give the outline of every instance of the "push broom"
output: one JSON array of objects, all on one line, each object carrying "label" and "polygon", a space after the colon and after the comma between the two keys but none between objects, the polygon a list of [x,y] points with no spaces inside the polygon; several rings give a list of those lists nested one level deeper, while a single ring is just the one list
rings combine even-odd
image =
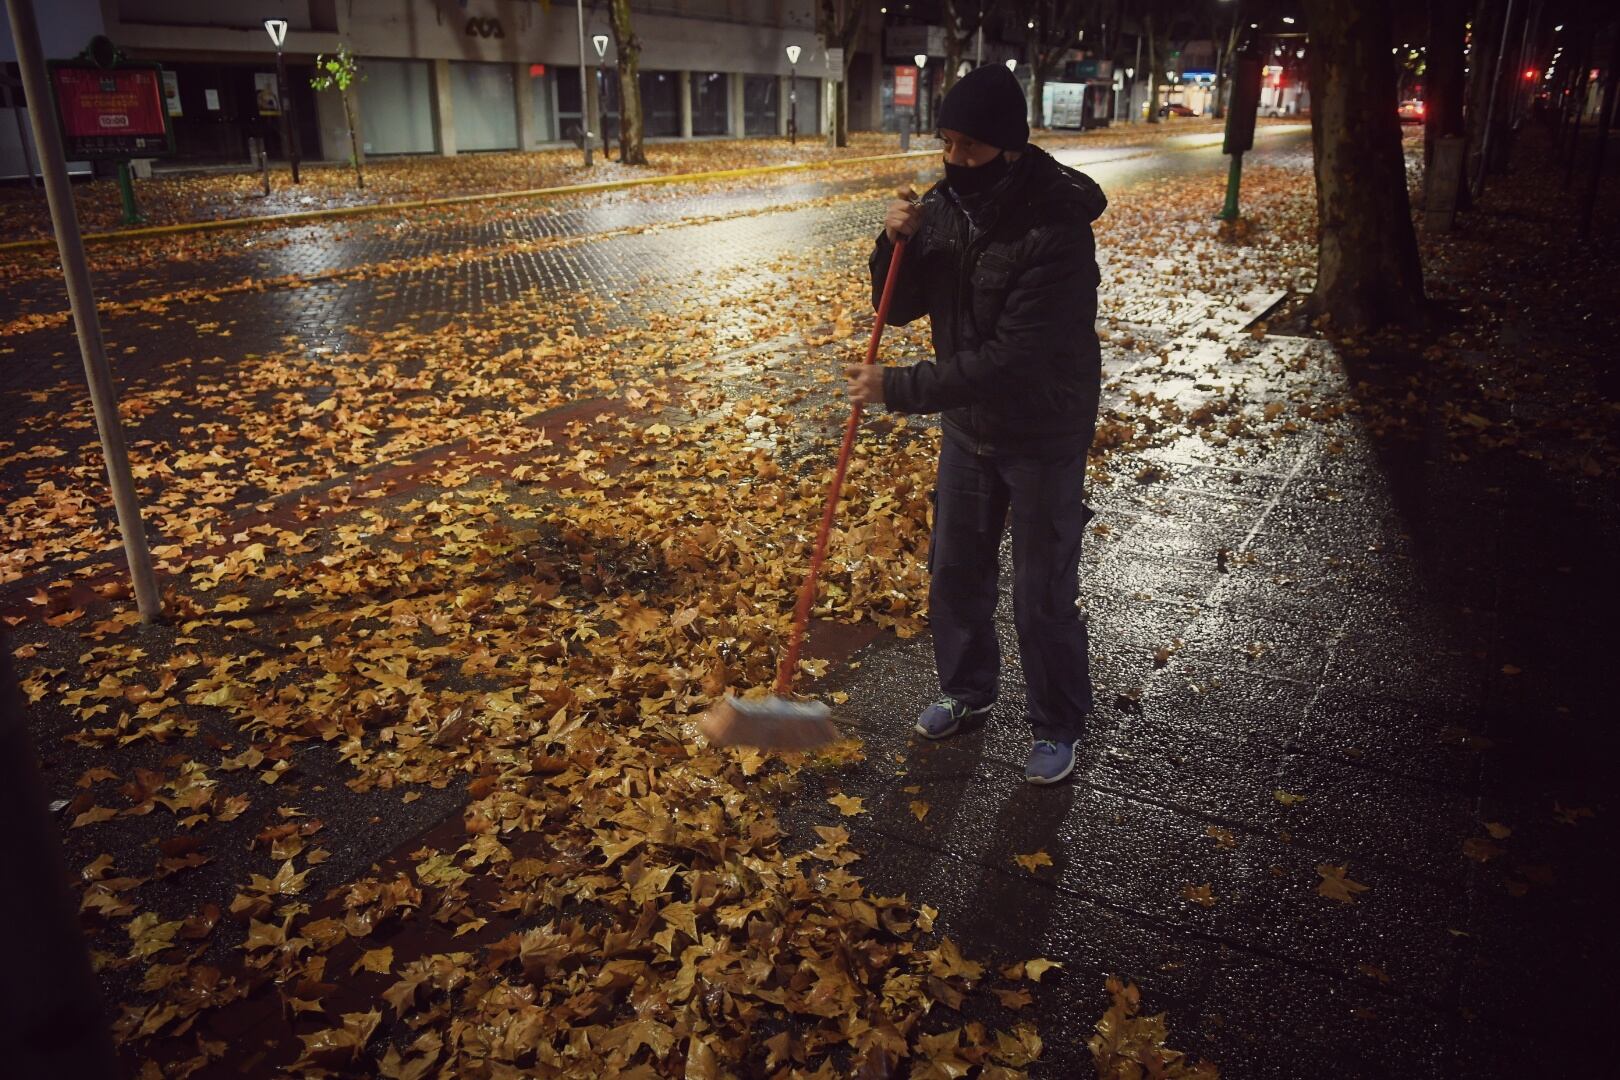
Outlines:
[{"label": "push broom", "polygon": [[[825,559],[830,533],[863,409],[857,401],[852,406],[805,580],[798,598],[787,648],[779,663],[772,695],[748,701],[729,695],[706,711],[697,726],[712,744],[719,746],[747,746],[770,750],[805,750],[839,739],[841,731],[831,719],[829,706],[819,700],[799,701],[789,697],[815,598],[817,579]],[[878,306],[864,364],[874,364],[905,248],[904,237],[896,239]]]}]

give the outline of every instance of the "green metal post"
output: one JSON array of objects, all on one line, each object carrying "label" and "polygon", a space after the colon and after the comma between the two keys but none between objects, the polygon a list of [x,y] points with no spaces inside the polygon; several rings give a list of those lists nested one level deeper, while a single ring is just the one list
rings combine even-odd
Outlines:
[{"label": "green metal post", "polygon": [[1239,218],[1239,195],[1242,165],[1242,153],[1232,153],[1225,203],[1219,215],[1219,219],[1230,222]]},{"label": "green metal post", "polygon": [[123,210],[123,225],[135,225],[140,223],[140,217],[138,213],[134,194],[130,164],[126,161],[119,161],[117,165],[117,175]]}]

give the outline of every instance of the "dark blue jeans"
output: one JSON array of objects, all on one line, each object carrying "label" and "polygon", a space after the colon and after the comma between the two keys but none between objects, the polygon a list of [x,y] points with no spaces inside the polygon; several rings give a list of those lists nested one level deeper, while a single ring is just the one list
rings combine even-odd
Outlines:
[{"label": "dark blue jeans", "polygon": [[1034,738],[1070,742],[1080,738],[1093,705],[1086,624],[1077,608],[1079,562],[1083,532],[1093,514],[1084,502],[1086,452],[1055,460],[979,456],[957,445],[947,436],[943,438],[937,478],[935,517],[930,549],[930,619],[940,685],[944,694],[975,708],[997,700],[1000,653],[994,621],[998,593],[999,549],[1011,510],[1014,620],[1026,681],[1028,714]]}]

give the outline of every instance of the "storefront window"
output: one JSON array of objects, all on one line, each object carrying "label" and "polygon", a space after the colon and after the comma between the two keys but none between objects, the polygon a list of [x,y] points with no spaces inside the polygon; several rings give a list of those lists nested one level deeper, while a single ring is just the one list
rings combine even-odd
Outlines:
[{"label": "storefront window", "polygon": [[727,100],[728,83],[725,75],[721,73],[691,73],[692,132],[694,136],[726,134],[728,117]]},{"label": "storefront window", "polygon": [[[554,71],[557,94],[557,124],[558,138],[578,143],[581,128],[580,83],[578,67],[558,66]],[[599,104],[604,129],[609,143],[617,140],[619,131],[618,82],[615,69],[592,66],[586,69],[586,80],[595,82],[600,99]],[[600,145],[603,131],[594,131],[596,145]]]},{"label": "storefront window", "polygon": [[745,122],[745,136],[776,136],[780,103],[778,80],[775,76],[746,75],[744,86]]},{"label": "storefront window", "polygon": [[681,132],[679,106],[679,89],[676,74],[671,72],[650,72],[640,72],[639,85],[642,100],[644,135],[650,137],[679,136]]}]

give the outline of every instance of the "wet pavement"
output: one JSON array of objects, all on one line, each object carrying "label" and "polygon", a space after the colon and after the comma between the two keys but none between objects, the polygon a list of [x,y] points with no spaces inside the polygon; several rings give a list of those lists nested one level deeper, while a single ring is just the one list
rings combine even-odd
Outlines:
[{"label": "wet pavement", "polygon": [[[1089,1076],[1088,1038],[1111,974],[1137,982],[1150,1012],[1168,1011],[1173,1045],[1216,1062],[1225,1077],[1459,1077],[1519,1075],[1581,1051],[1547,1029],[1587,1031],[1613,999],[1604,986],[1614,949],[1601,901],[1612,822],[1606,765],[1615,750],[1602,656],[1620,517],[1600,478],[1549,477],[1532,456],[1461,453],[1441,429],[1382,436],[1346,416],[1235,454],[1218,440],[1191,438],[1119,453],[1090,497],[1097,516],[1084,554],[1082,600],[1090,622],[1097,701],[1073,783],[1042,791],[1021,781],[1028,744],[1004,550],[1002,699],[983,727],[938,745],[911,736],[910,718],[935,693],[929,639],[874,632],[823,640],[821,654],[847,660],[816,686],[865,743],[861,764],[802,772],[779,812],[808,848],[813,824],[849,828],[868,888],[934,906],[940,930],[985,962],[1056,959],[1032,1007],[1047,1049],[1033,1076]],[[856,245],[873,230],[866,179],[709,199],[538,211],[512,220],[337,237],[295,234],[274,251],[201,264],[135,268],[105,279],[120,299],[154,299],[218,280],[285,274],[330,278],[307,287],[241,291],[223,301],[187,296],[162,315],[134,310],[107,320],[124,385],[149,391],[175,379],[229,378],[233,366],[294,336],[305,349],[346,349],[371,328],[400,324],[428,333],[547,290],[589,289],[612,301],[593,329],[628,324],[637,310],[746,297],[798,251]],[[1344,357],[1322,341],[1245,332],[1282,292],[1257,280],[1235,289],[1150,294],[1118,285],[1105,291],[1105,411],[1146,392],[1189,412],[1221,397],[1398,400],[1413,379],[1401,357]],[[357,822],[321,869],[341,882],[460,812],[454,785],[404,807],[345,791],[342,762],[311,753],[304,795],[326,820]],[[78,359],[64,327],[9,335],[0,415],[12,429],[75,446],[89,435],[46,431],[46,407],[76,379]],[[1083,166],[1111,192],[1167,175],[1225,169],[1218,152],[1196,148],[1165,154],[1091,154]],[[206,400],[134,418],[134,441],[175,439],[210,417]],[[1308,168],[1308,140],[1292,132],[1255,157]],[[201,896],[229,889],[233,868],[224,859],[185,886]],[[3,587],[6,605],[65,570],[52,562]],[[48,286],[22,284],[18,314],[51,311]],[[766,340],[764,373],[792,380],[786,347]],[[846,817],[825,800],[835,792],[862,798],[866,813]],[[212,307],[228,341],[195,330],[195,313]],[[1366,887],[1344,903],[1323,893],[1337,876]],[[46,721],[36,734],[47,745],[70,730]],[[0,478],[19,485],[28,463],[10,462]],[[1042,852],[1051,862],[1029,871],[1014,859]],[[253,815],[237,828],[244,843],[265,821]],[[155,768],[163,749],[139,749]]]}]

